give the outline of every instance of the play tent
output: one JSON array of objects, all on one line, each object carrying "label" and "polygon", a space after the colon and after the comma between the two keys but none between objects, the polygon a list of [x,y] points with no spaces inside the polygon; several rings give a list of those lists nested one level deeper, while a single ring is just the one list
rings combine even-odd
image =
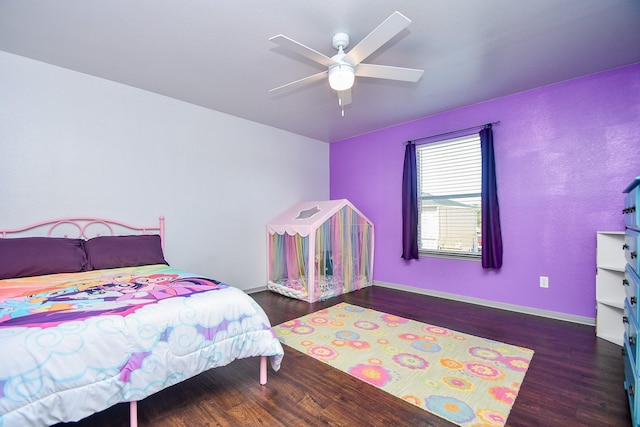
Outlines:
[{"label": "play tent", "polygon": [[341,294],[357,290],[372,284],[374,249],[374,228],[372,223],[346,199],[298,203],[267,224],[268,254],[268,289],[281,294],[311,302],[322,300]]}]

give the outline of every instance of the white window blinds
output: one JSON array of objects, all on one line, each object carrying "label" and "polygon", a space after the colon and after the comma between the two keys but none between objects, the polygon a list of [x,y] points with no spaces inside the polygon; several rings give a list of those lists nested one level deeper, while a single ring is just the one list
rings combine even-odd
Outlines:
[{"label": "white window blinds", "polygon": [[479,136],[477,134],[416,146],[418,180],[419,222],[418,228],[419,236],[419,250],[425,252],[436,252],[444,255],[448,254],[478,256],[481,250],[481,190],[482,168]]}]

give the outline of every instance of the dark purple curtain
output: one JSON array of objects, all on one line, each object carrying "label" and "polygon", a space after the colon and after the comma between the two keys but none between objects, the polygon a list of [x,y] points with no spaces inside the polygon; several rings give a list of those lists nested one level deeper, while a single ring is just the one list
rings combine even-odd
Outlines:
[{"label": "dark purple curtain", "polygon": [[414,142],[407,142],[405,150],[402,191],[402,217],[403,221],[402,242],[403,249],[402,258],[406,260],[418,259],[418,205],[417,182],[416,148]]},{"label": "dark purple curtain", "polygon": [[481,143],[482,165],[481,212],[482,220],[482,267],[486,269],[492,268],[499,269],[502,264],[503,250],[502,241],[495,169],[495,161],[493,145],[493,135],[491,125],[487,125],[479,132]]}]

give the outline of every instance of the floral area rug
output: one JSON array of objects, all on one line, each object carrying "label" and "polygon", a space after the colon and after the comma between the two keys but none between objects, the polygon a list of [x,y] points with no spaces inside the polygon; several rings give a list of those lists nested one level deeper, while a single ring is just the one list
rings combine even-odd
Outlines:
[{"label": "floral area rug", "polygon": [[339,304],[275,326],[274,330],[282,343],[439,416],[461,426],[504,426],[534,353],[532,350],[482,338],[345,303]]}]

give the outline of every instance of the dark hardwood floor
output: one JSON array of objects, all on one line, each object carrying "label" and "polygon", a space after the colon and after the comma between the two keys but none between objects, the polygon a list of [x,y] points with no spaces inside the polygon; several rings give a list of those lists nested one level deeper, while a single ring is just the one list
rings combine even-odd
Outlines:
[{"label": "dark hardwood floor", "polygon": [[[274,325],[343,301],[475,335],[533,349],[535,354],[507,422],[508,426],[538,426],[561,427],[592,426],[627,426],[631,424],[628,405],[623,387],[624,375],[620,346],[595,337],[593,327],[382,288],[372,287],[318,303],[310,304],[265,291],[251,295],[262,306]],[[267,386],[259,386],[259,362],[257,358],[236,361],[225,367],[214,369],[162,391],[138,403],[139,426],[288,426],[452,426],[448,422],[285,346],[285,356],[280,372],[274,373],[270,368]],[[128,404],[120,404],[79,422],[80,426],[128,426]]]}]

